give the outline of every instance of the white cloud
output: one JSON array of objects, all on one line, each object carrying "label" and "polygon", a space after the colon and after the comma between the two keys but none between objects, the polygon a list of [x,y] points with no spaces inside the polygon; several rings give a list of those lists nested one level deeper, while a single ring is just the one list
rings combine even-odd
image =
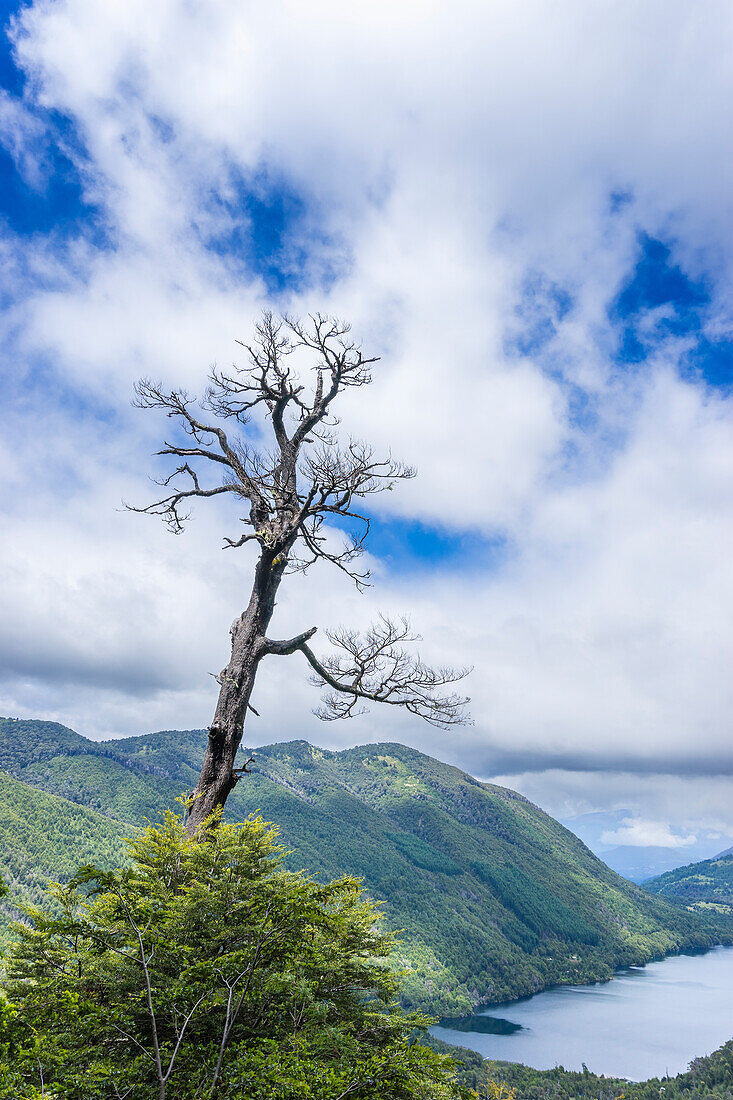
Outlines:
[{"label": "white cloud", "polygon": [[622,822],[621,827],[615,830],[607,830],[602,833],[601,840],[602,844],[615,844],[636,847],[657,846],[661,847],[678,848],[688,847],[697,843],[697,837],[693,834],[686,836],[681,836],[674,833],[668,824],[661,822],[650,821],[638,818],[627,818]]},{"label": "white cloud", "polygon": [[694,858],[706,858],[733,843],[733,806],[730,776],[699,776],[610,771],[552,770],[492,775],[488,781],[517,790],[552,815],[590,839],[595,849],[601,851],[628,841],[600,839],[604,830],[615,831],[623,821],[652,821],[678,837],[697,836],[697,853]]}]

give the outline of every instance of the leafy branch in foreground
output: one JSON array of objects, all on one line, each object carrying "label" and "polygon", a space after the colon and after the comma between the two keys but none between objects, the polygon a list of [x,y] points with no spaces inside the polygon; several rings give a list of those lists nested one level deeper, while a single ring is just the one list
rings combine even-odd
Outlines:
[{"label": "leafy branch in foreground", "polygon": [[19,1100],[58,1097],[74,1100],[286,1100],[317,1099],[443,1100],[469,1094],[452,1083],[452,1063],[413,1040],[429,1021],[399,1008],[397,979],[387,963],[394,939],[380,929],[380,916],[355,879],[346,877],[324,885],[284,869],[274,827],[257,818],[238,825],[221,824],[203,840],[190,837],[179,819],[170,813],[161,827],[149,827],[130,843],[131,867],[110,873],[85,866],[68,886],[53,887],[54,912],[33,907],[15,930],[18,940],[7,961],[9,1004],[0,1005],[0,1049],[5,1057],[0,1096]]}]

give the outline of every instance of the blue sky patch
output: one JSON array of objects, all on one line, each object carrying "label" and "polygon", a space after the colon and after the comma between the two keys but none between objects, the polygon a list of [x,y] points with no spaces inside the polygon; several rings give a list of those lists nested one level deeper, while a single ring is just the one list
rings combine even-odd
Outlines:
[{"label": "blue sky patch", "polygon": [[614,300],[609,311],[610,319],[619,326],[621,334],[617,358],[620,364],[631,367],[643,363],[658,344],[668,338],[690,338],[693,344],[681,363],[682,373],[694,380],[700,380],[712,386],[727,387],[733,382],[733,343],[728,340],[712,340],[704,332],[711,304],[711,295],[706,282],[692,279],[674,260],[671,245],[642,233],[640,237],[640,256],[633,272]]},{"label": "blue sky patch", "polygon": [[103,247],[106,241],[99,208],[85,201],[83,182],[79,167],[86,158],[73,122],[57,112],[33,109],[33,105],[23,99],[25,75],[15,62],[12,45],[8,35],[10,18],[20,9],[21,4],[5,4],[2,9],[3,27],[0,33],[0,87],[38,122],[38,133],[24,135],[24,152],[39,165],[38,180],[24,179],[21,166],[16,163],[11,149],[0,144],[0,218],[9,232],[20,237],[53,233],[58,237],[76,236],[82,231],[97,247]]},{"label": "blue sky patch", "polygon": [[[44,180],[41,187],[37,189],[28,185],[19,172],[12,156],[6,149],[0,147],[0,214],[11,233],[23,236],[52,233],[77,233],[83,224],[87,231],[99,214],[98,210],[84,201],[81,181],[75,166],[54,142],[49,142],[42,151]],[[101,237],[96,243],[102,244]]]},{"label": "blue sky patch", "polygon": [[287,180],[263,167],[248,177],[237,170],[232,170],[225,189],[211,194],[209,202],[214,210],[218,208],[227,215],[228,228],[204,239],[206,246],[223,258],[244,277],[260,276],[269,295],[276,297],[290,291],[297,291],[318,282],[325,289],[335,280],[341,263],[339,242],[329,237],[320,226],[317,209]]},{"label": "blue sky patch", "polygon": [[[366,547],[371,554],[380,559],[392,574],[405,574],[451,567],[463,570],[480,567],[485,571],[497,568],[505,561],[509,553],[508,541],[504,535],[489,537],[475,531],[450,529],[402,518],[372,516]],[[353,530],[364,530],[361,524]]]},{"label": "blue sky patch", "polygon": [[0,38],[0,85],[17,96],[22,93],[25,81],[24,75],[15,63],[12,52],[12,45],[8,35],[10,21],[15,14],[20,11],[24,4],[16,1],[0,0],[0,19],[1,23]]}]

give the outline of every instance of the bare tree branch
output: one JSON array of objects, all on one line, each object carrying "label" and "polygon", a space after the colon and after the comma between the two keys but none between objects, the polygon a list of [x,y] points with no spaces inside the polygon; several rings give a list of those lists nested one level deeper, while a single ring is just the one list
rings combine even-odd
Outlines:
[{"label": "bare tree branch", "polygon": [[303,646],[317,631],[317,627],[313,627],[308,630],[288,640],[278,641],[269,639],[265,639],[265,645],[268,653],[280,655],[290,655]]},{"label": "bare tree branch", "polygon": [[411,633],[409,623],[405,618],[396,622],[382,615],[364,634],[344,629],[326,634],[333,645],[342,652],[319,660],[304,640],[296,647],[302,651],[315,673],[312,681],[319,687],[329,686],[333,691],[325,695],[321,707],[314,712],[324,721],[352,717],[365,711],[358,703],[365,700],[403,707],[433,725],[444,728],[467,723],[465,708],[470,699],[452,692],[444,693],[439,690],[464,678],[472,669],[444,667],[433,669],[403,647],[403,643],[418,641],[420,637]]},{"label": "bare tree branch", "polygon": [[[343,388],[365,385],[371,380],[369,368],[377,358],[365,358],[353,340],[347,339],[349,325],[316,313],[307,325],[287,317],[276,320],[266,312],[256,329],[253,344],[239,342],[248,354],[248,364],[226,371],[214,368],[200,408],[221,420],[235,421],[235,436],[196,412],[194,399],[184,390],[170,390],[145,378],[136,384],[136,406],[161,410],[179,425],[183,440],[167,440],[157,456],[185,459],[158,483],[173,491],[145,507],[125,505],[132,511],[161,516],[172,531],[180,533],[191,514],[184,508],[194,499],[226,494],[248,501],[249,509],[239,520],[249,529],[239,536],[225,538],[226,548],[238,548],[252,541],[292,556],[291,568],[303,572],[320,559],[341,568],[361,587],[368,575],[344,567],[360,552],[364,536],[352,538],[350,546],[340,554],[327,549],[319,531],[326,517],[365,520],[352,510],[352,502],[393,487],[396,481],[414,476],[414,469],[392,459],[375,459],[371,447],[351,438],[342,449],[325,427],[331,403]],[[259,405],[271,422],[276,448],[272,454],[258,449],[241,432]],[[310,392],[291,366],[290,356],[300,348],[315,353]],[[222,484],[204,487],[195,463],[220,470]],[[305,552],[299,555],[296,548],[300,542]]]}]

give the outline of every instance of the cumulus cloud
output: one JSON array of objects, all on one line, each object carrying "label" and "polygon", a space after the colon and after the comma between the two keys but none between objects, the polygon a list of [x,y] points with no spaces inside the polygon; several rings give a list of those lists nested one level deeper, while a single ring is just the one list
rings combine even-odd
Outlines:
[{"label": "cumulus cloud", "polygon": [[620,829],[603,831],[601,838],[601,843],[612,845],[616,844],[637,847],[657,846],[661,847],[682,848],[697,844],[697,837],[693,834],[686,836],[681,836],[674,833],[668,824],[661,822],[650,821],[639,818],[628,818],[623,820]]},{"label": "cumulus cloud", "polygon": [[[733,430],[730,396],[687,369],[696,343],[730,334],[732,140],[720,103],[729,102],[733,80],[726,49],[733,13],[723,0],[694,9],[678,1],[587,6],[576,0],[453,5],[294,3],[208,5],[174,0],[37,0],[14,21],[15,56],[29,78],[25,101],[1,100],[0,128],[13,149],[38,149],[51,112],[69,127],[82,197],[95,211],[95,231],[4,238],[2,260],[11,301],[1,332],[17,372],[2,392],[14,426],[0,443],[4,514],[15,535],[0,548],[6,584],[0,597],[0,709],[61,718],[96,736],[208,722],[215,672],[224,662],[229,622],[247,596],[247,559],[218,551],[230,514],[197,512],[190,532],[175,540],[144,519],[116,512],[120,498],[146,499],[145,476],[161,425],[126,407],[133,379],[144,373],[199,390],[211,361],[229,362],[259,308],[274,297],[256,253],[251,202],[287,189],[304,213],[285,227],[277,259],[289,272],[274,304],[338,311],[382,358],[373,388],[344,403],[345,426],[418,465],[421,476],[384,502],[381,517],[431,522],[456,543],[467,529],[506,546],[504,555],[405,575],[375,562],[379,586],[363,600],[322,571],[283,590],[277,629],[366,620],[377,607],[410,612],[430,658],[473,664],[474,727],[450,737],[377,712],[344,727],[319,727],[309,713],[313,691],[291,662],[272,662],[258,687],[264,718],[251,741],[304,735],[330,746],[388,737],[405,740],[485,775],[565,770],[586,777],[606,771],[730,773],[731,557]],[[648,353],[636,366],[624,361],[614,304],[640,258],[642,234],[664,238],[680,271],[707,288],[695,334],[670,333],[671,305],[648,309],[635,319]]]}]

